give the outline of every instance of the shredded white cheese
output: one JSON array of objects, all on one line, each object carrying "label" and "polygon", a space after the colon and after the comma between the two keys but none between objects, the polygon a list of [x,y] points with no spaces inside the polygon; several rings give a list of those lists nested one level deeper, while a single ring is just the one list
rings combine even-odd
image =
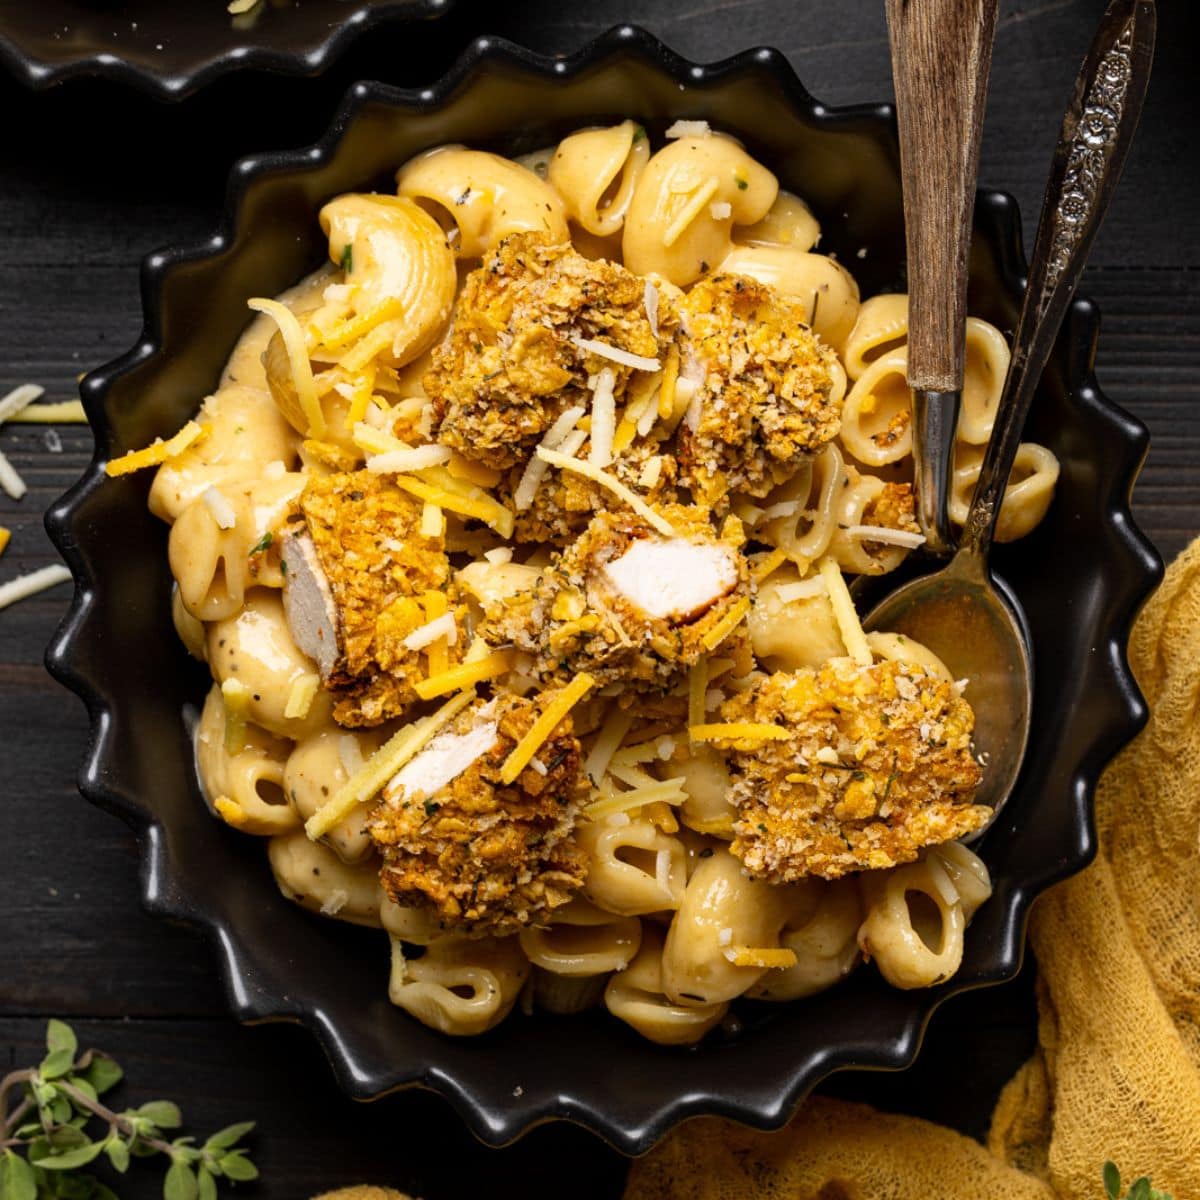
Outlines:
[{"label": "shredded white cheese", "polygon": [[926,540],[922,534],[915,532],[874,525],[860,525],[849,526],[845,532],[850,537],[911,549],[919,548]]},{"label": "shredded white cheese", "polygon": [[[514,506],[517,511],[527,510],[532,504],[538,489],[550,465],[535,455],[529,461],[514,493]],[[582,406],[575,406],[564,411],[547,431],[540,444],[542,448],[553,450],[561,448],[564,441],[571,433],[586,411]]]},{"label": "shredded white cheese", "polygon": [[613,712],[608,716],[597,737],[584,763],[584,771],[594,784],[598,786],[608,768],[614,754],[633,724],[635,714],[618,710]]},{"label": "shredded white cheese", "polygon": [[486,561],[494,565],[504,565],[512,562],[513,552],[511,547],[496,547],[485,552],[483,557]]},{"label": "shredded white cheese", "polygon": [[777,503],[766,508],[761,511],[760,519],[769,521],[779,518],[789,517],[795,515],[801,507],[800,501],[794,500]]},{"label": "shredded white cheese", "polygon": [[730,219],[732,215],[732,206],[730,202],[724,201],[720,202],[715,202],[710,205],[710,213],[713,219],[718,221]]},{"label": "shredded white cheese", "polygon": [[414,630],[403,639],[403,645],[408,649],[415,651],[423,649],[444,636],[448,645],[456,645],[458,633],[454,613],[445,613]]},{"label": "shredded white cheese", "polygon": [[0,610],[71,579],[71,572],[62,564],[54,564],[15,578],[0,586]]},{"label": "shredded white cheese", "polygon": [[852,600],[838,564],[832,558],[821,559],[820,572],[828,591],[839,632],[848,654],[861,666],[869,666],[874,660]]},{"label": "shredded white cheese", "polygon": [[287,473],[285,463],[281,460],[272,460],[265,465],[262,472],[263,478],[267,480],[277,480],[283,477]]},{"label": "shredded white cheese", "polygon": [[222,530],[228,530],[234,528],[236,524],[236,513],[230,501],[214,486],[209,486],[202,496],[204,502],[218,527]]},{"label": "shredded white cheese", "polygon": [[[441,507],[431,502],[425,502],[423,505],[420,526],[420,534],[427,538],[439,538],[445,534],[445,519],[444,512]],[[395,549],[401,549],[398,543]]]},{"label": "shredded white cheese", "polygon": [[666,895],[671,896],[670,877],[670,850],[662,849],[657,852],[655,864],[655,877],[657,885]]},{"label": "shredded white cheese", "polygon": [[607,367],[600,371],[593,399],[591,418],[590,444],[588,460],[592,466],[602,469],[610,465],[613,460],[612,448],[616,429],[616,415],[614,394],[615,372]]},{"label": "shredded white cheese", "polygon": [[653,336],[657,339],[659,335],[658,317],[659,303],[659,294],[657,289],[651,281],[646,280],[644,290],[644,306],[648,322]]},{"label": "shredded white cheese", "polygon": [[648,490],[653,489],[658,483],[661,477],[663,462],[661,454],[649,457],[643,468],[638,481],[640,486]]},{"label": "shredded white cheese", "polygon": [[23,384],[12,390],[0,399],[0,423],[8,421],[44,394],[44,388],[33,384]]},{"label": "shredded white cheese", "polygon": [[781,603],[788,604],[795,601],[813,598],[826,592],[826,585],[824,579],[819,576],[793,583],[781,585],[773,591],[775,595]]},{"label": "shredded white cheese", "polygon": [[674,527],[659,513],[614,477],[591,465],[539,446],[536,452],[538,457],[553,466],[576,473],[597,483],[622,500],[658,532],[667,537],[677,536]]},{"label": "shredded white cheese", "polygon": [[719,931],[718,938],[718,945],[723,947],[731,945],[733,937],[733,932],[732,927],[724,927]]},{"label": "shredded white cheese", "polygon": [[451,452],[448,446],[427,445],[408,449],[396,449],[368,457],[365,464],[367,469],[373,473],[381,474],[408,473],[442,465],[450,461]]},{"label": "shredded white cheese", "polygon": [[323,903],[320,910],[323,916],[336,916],[345,907],[349,900],[349,892],[343,888],[335,888]]},{"label": "shredded white cheese", "polygon": [[688,137],[707,137],[711,132],[709,124],[706,120],[693,120],[681,119],[674,122],[665,132],[665,138],[673,140]]},{"label": "shredded white cheese", "polygon": [[22,478],[4,455],[0,452],[0,487],[13,499],[21,499],[27,491],[27,487]]},{"label": "shredded white cheese", "polygon": [[599,357],[606,358],[619,364],[635,369],[655,372],[662,369],[658,359],[635,354],[623,349],[598,340],[585,338],[576,334],[571,339],[580,348]]}]

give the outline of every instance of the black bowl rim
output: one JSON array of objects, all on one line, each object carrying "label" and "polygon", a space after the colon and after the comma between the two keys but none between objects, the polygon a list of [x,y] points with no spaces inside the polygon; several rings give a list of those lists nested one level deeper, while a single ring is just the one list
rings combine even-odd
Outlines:
[{"label": "black bowl rim", "polygon": [[372,29],[392,21],[425,21],[439,18],[449,11],[458,0],[392,0],[382,3],[360,2],[329,28],[327,34],[291,50],[262,43],[230,47],[218,53],[200,57],[193,64],[173,70],[157,71],[118,52],[97,50],[57,62],[48,61],[12,37],[0,31],[0,64],[28,86],[40,91],[74,78],[103,78],[125,83],[159,100],[181,100],[220,77],[239,70],[256,70],[294,76],[314,76],[326,70],[353,42]]},{"label": "black bowl rim", "polygon": [[[781,51],[759,47],[707,65],[690,63],[638,26],[620,24],[568,57],[548,58],[502,39],[483,36],[472,43],[445,77],[431,87],[410,90],[364,81],[351,86],[325,135],[311,147],[244,158],[232,169],[219,231],[204,241],[152,253],[142,263],[141,286],[145,324],[140,340],[124,355],[86,375],[79,388],[96,436],[95,456],[82,478],[46,512],[46,529],[75,577],[74,601],[45,653],[48,672],[83,699],[90,717],[90,744],[77,782],[85,799],[131,823],[140,838],[142,903],[148,911],[199,926],[219,950],[225,989],[232,1009],[243,1022],[292,1021],[310,1029],[321,1044],[344,1091],[364,1101],[412,1086],[424,1086],[448,1100],[476,1136],[489,1145],[502,1146],[548,1120],[569,1119],[590,1129],[625,1154],[643,1154],[683,1119],[717,1114],[766,1131],[783,1126],[815,1083],[840,1069],[902,1070],[914,1061],[932,1013],[951,995],[1010,979],[1021,967],[1029,908],[1040,892],[1085,868],[1097,851],[1091,799],[1101,770],[1145,725],[1149,711],[1127,662],[1126,647],[1134,618],[1163,575],[1163,561],[1132,518],[1130,496],[1150,441],[1145,426],[1102,394],[1093,370],[1100,320],[1097,307],[1085,298],[1073,301],[1064,328],[1068,346],[1067,380],[1119,449],[1102,484],[1105,516],[1116,533],[1125,568],[1109,579],[1117,618],[1096,649],[1121,714],[1096,733],[1072,775],[1070,788],[1078,834],[1071,856],[1032,865],[1027,876],[1013,885],[995,966],[970,983],[949,982],[929,991],[903,993],[914,1001],[904,1028],[887,1044],[827,1049],[781,1076],[769,1097],[756,1104],[722,1095],[719,1086],[674,1097],[643,1120],[625,1123],[595,1108],[575,1084],[575,1094],[553,1091],[514,1097],[501,1112],[472,1097],[468,1082],[429,1062],[381,1067],[369,1081],[354,1074],[343,1039],[318,1008],[284,996],[248,995],[237,983],[246,973],[238,940],[214,918],[180,897],[172,887],[161,827],[147,807],[126,794],[108,770],[106,744],[113,702],[102,683],[77,669],[75,649],[86,636],[97,583],[84,552],[88,537],[73,519],[79,503],[104,481],[109,438],[103,415],[103,397],[113,382],[162,350],[159,299],[164,277],[176,266],[223,252],[234,235],[245,187],[254,177],[326,162],[363,105],[379,101],[404,111],[426,111],[442,105],[482,67],[509,66],[546,80],[570,78],[613,56],[639,55],[680,83],[710,83],[749,72],[766,72],[794,106],[819,124],[852,126],[864,120],[895,122],[891,104],[827,108],[808,94]],[[1007,271],[1024,280],[1025,266],[1016,201],[1004,192],[980,190],[976,206],[1003,234]]]}]

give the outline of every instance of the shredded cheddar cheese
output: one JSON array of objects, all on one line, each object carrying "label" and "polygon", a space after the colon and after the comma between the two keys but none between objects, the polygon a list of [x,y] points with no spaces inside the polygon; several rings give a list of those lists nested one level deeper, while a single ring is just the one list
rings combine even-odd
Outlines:
[{"label": "shredded cheddar cheese", "polygon": [[506,784],[513,783],[560,722],[571,710],[595,685],[593,677],[582,671],[560,692],[553,698],[506,759],[501,770],[501,781]]},{"label": "shredded cheddar cheese", "polygon": [[658,395],[658,416],[664,419],[669,418],[674,410],[675,393],[680,363],[680,358],[678,348],[673,346],[669,352],[664,367],[661,385]]},{"label": "shredded cheddar cheese", "polygon": [[333,354],[356,342],[383,323],[403,315],[403,301],[398,297],[389,297],[370,309],[344,321],[329,331],[317,331],[321,339],[317,348],[323,361],[328,361]]},{"label": "shredded cheddar cheese", "polygon": [[432,589],[421,596],[421,603],[429,625],[450,618],[449,630],[437,637],[425,647],[427,651],[429,676],[431,677],[443,674],[449,669],[449,657],[448,648],[457,638],[457,630],[452,617],[448,610],[448,601],[445,593],[439,590]]},{"label": "shredded cheddar cheese", "polygon": [[418,682],[414,686],[421,699],[428,700],[505,674],[513,668],[514,652],[505,650],[493,652],[473,661],[468,659],[458,666]]},{"label": "shredded cheddar cheese", "polygon": [[118,477],[138,471],[148,467],[157,466],[177,456],[207,433],[207,428],[194,421],[189,421],[172,437],[165,441],[159,440],[139,450],[132,451],[106,464],[105,471],[111,477]]},{"label": "shredded cheddar cheese", "polygon": [[776,740],[786,740],[790,735],[788,730],[775,724],[754,722],[732,722],[689,725],[689,736],[694,741],[710,741],[723,740],[749,743]]},{"label": "shredded cheddar cheese", "polygon": [[756,584],[761,584],[782,565],[787,561],[787,555],[784,549],[776,548],[769,553],[754,566],[751,572],[752,578]]},{"label": "shredded cheddar cheese", "polygon": [[503,477],[501,472],[484,464],[470,460],[453,449],[447,467],[449,474],[455,478],[483,488],[495,487]]},{"label": "shredded cheddar cheese", "polygon": [[624,812],[653,803],[663,803],[671,805],[682,804],[687,797],[679,779],[671,779],[601,797],[585,806],[582,812],[591,819],[599,820],[620,812]]},{"label": "shredded cheddar cheese", "polygon": [[377,794],[405,763],[415,756],[435,734],[475,698],[474,690],[463,692],[441,706],[437,711],[399,730],[348,779],[321,808],[306,821],[305,832],[311,840],[318,840],[359,806]]},{"label": "shredded cheddar cheese", "polygon": [[276,324],[284,341],[296,394],[308,425],[309,436],[321,438],[326,430],[326,423],[319,401],[304,334],[295,315],[283,304],[272,299],[253,298],[247,301],[248,307],[271,318]]},{"label": "shredded cheddar cheese", "polygon": [[247,816],[243,808],[236,802],[227,796],[222,795],[214,800],[213,807],[217,815],[230,826],[236,829],[242,828],[247,823]]},{"label": "shredded cheddar cheese", "polygon": [[788,948],[764,948],[730,945],[723,950],[724,957],[735,966],[771,969],[787,969],[795,966],[798,960],[794,951]]},{"label": "shredded cheddar cheese", "polygon": [[703,635],[701,642],[705,649],[711,651],[723,642],[742,622],[750,612],[750,600],[744,596],[732,606],[725,616]]},{"label": "shredded cheddar cheese", "polygon": [[9,544],[11,537],[11,531],[5,527],[0,527],[0,554],[1,556]]},{"label": "shredded cheddar cheese", "polygon": [[434,539],[442,537],[445,532],[445,517],[442,508],[435,504],[426,501],[423,506],[420,527],[420,532],[423,537]]},{"label": "shredded cheddar cheese", "polygon": [[444,509],[481,520],[504,538],[511,537],[514,526],[514,516],[511,510],[489,497],[476,498],[463,496],[408,475],[397,475],[393,478],[397,486],[424,501],[435,504]]}]

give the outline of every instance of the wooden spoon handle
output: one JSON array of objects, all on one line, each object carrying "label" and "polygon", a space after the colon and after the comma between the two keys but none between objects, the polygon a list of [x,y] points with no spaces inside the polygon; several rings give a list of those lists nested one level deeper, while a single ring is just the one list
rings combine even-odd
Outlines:
[{"label": "wooden spoon handle", "polygon": [[911,388],[942,393],[958,392],[962,386],[968,256],[983,117],[997,13],[997,0],[886,0],[899,128],[909,287],[908,381]]}]

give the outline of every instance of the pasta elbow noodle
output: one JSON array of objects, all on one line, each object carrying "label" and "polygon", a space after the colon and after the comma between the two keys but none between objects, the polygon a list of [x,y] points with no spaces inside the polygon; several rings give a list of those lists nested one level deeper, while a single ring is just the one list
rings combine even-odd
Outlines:
[{"label": "pasta elbow noodle", "polygon": [[612,127],[584,130],[566,137],[556,148],[548,165],[548,180],[563,199],[568,217],[589,233],[599,237],[609,237],[621,230],[635,190],[649,160],[649,141],[643,129],[632,120]]},{"label": "pasta elbow noodle", "polygon": [[397,173],[398,192],[427,208],[445,229],[458,229],[454,249],[460,257],[473,258],[482,256],[510,234],[521,232],[542,232],[555,244],[568,240],[565,204],[555,189],[527,168],[494,154],[453,146],[437,148],[412,160]]},{"label": "pasta elbow noodle", "polygon": [[289,802],[284,785],[284,770],[290,744],[253,725],[246,725],[238,746],[233,751],[227,746],[226,711],[219,687],[209,691],[195,734],[196,763],[203,787],[210,803],[227,823],[242,832],[258,836],[273,836],[299,828],[301,817]]},{"label": "pasta elbow noodle", "polygon": [[384,897],[375,862],[350,866],[342,862],[331,849],[309,840],[302,828],[271,838],[268,844],[268,857],[279,889],[286,898],[315,913],[350,923],[381,929],[380,912]]},{"label": "pasta elbow noodle", "polygon": [[554,915],[549,925],[524,929],[518,935],[522,950],[531,963],[545,971],[560,975],[593,976],[624,969],[636,954],[641,942],[641,922],[635,917],[616,918],[584,902],[575,901]]},{"label": "pasta elbow noodle", "polygon": [[743,246],[781,247],[801,252],[812,250],[818,243],[820,236],[819,223],[805,202],[794,194],[781,190],[765,216],[756,223],[734,229],[734,243]]},{"label": "pasta elbow noodle", "polygon": [[843,406],[840,438],[844,447],[858,462],[868,466],[879,467],[898,462],[910,455],[912,450],[911,399],[907,379],[906,353],[896,352],[872,361],[850,387]]},{"label": "pasta elbow noodle", "polygon": [[[1018,448],[997,519],[995,535],[999,542],[1010,542],[1026,536],[1043,520],[1051,505],[1060,471],[1058,459],[1050,449],[1034,443],[1022,443]],[[956,449],[949,508],[951,519],[960,526],[965,524],[980,472],[984,448],[966,445],[960,442]]]},{"label": "pasta elbow noodle", "polygon": [[531,970],[515,937],[471,939],[448,935],[430,943],[419,958],[407,959],[399,940],[393,940],[393,962],[388,993],[392,1003],[432,1028],[447,1034],[466,1036],[481,1034],[500,1022],[512,1008]]},{"label": "pasta elbow noodle", "polygon": [[212,623],[208,629],[208,659],[218,684],[236,686],[246,707],[245,718],[279,736],[293,738],[305,737],[329,722],[333,703],[328,692],[320,689],[304,717],[286,717],[285,713],[294,683],[314,671],[314,665],[296,646],[290,634],[279,593],[258,588],[246,596],[244,607],[232,616]]},{"label": "pasta elbow noodle", "polygon": [[658,274],[677,286],[685,286],[717,267],[730,255],[733,226],[753,224],[767,215],[779,192],[776,177],[747,153],[735,140],[721,135],[711,134],[699,137],[684,137],[672,142],[651,157],[637,185],[625,220],[622,247],[625,266],[639,275]]},{"label": "pasta elbow noodle", "polygon": [[628,969],[610,978],[604,993],[605,1005],[610,1013],[630,1026],[647,1039],[663,1045],[689,1045],[698,1041],[721,1021],[728,1009],[726,1002],[684,1004],[673,1001],[665,994],[662,971],[663,937],[657,928],[648,924],[644,929],[640,950]]},{"label": "pasta elbow noodle", "polygon": [[822,590],[813,595],[785,601],[780,597],[780,590],[798,582],[799,578],[794,568],[784,568],[776,572],[759,587],[748,618],[748,626],[756,657],[772,670],[815,669],[832,658],[844,655],[846,651],[828,594]]},{"label": "pasta elbow noodle", "polygon": [[632,916],[676,908],[683,895],[686,878],[686,857],[682,844],[674,837],[662,832],[645,818],[615,822],[611,819],[585,822],[578,828],[577,841],[588,857],[589,867],[582,893],[595,904],[614,914]]}]

